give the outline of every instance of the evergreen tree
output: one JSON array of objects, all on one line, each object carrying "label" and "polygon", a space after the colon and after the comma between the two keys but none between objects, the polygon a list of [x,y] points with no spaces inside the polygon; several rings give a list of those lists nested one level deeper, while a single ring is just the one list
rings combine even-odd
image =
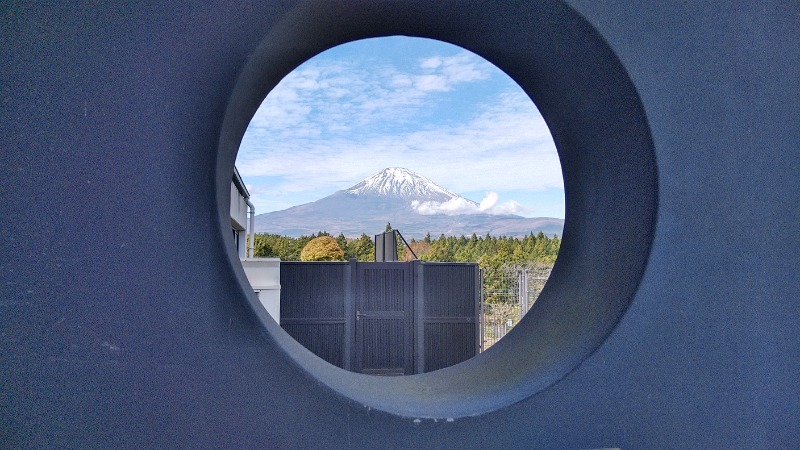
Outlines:
[{"label": "evergreen tree", "polygon": [[355,242],[354,248],[355,250],[355,257],[359,261],[363,262],[374,261],[374,256],[375,249],[373,239],[363,233]]},{"label": "evergreen tree", "polygon": [[340,248],[345,252],[345,257],[347,257],[347,249],[348,245],[347,240],[343,233],[340,232],[340,233],[335,239]]},{"label": "evergreen tree", "polygon": [[256,234],[254,242],[254,252],[253,256],[258,257],[272,257],[274,252],[268,241],[268,238],[264,235],[260,235]]}]

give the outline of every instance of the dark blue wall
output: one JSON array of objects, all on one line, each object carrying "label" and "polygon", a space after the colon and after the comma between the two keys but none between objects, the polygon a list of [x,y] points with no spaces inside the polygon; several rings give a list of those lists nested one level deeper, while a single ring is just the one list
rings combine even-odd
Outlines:
[{"label": "dark blue wall", "polygon": [[[376,2],[367,0],[317,3],[131,2],[116,6],[4,3],[0,7],[0,398],[0,439],[3,447],[503,447],[554,448],[795,447],[800,445],[800,292],[799,286],[800,184],[800,7],[796,1],[728,2],[581,1],[557,2]],[[262,314],[257,314],[232,250],[224,246],[227,189],[238,135],[267,90],[293,67],[326,47],[353,39],[390,34],[410,34],[445,39],[475,51],[504,69],[531,94],[554,132],[565,173],[568,206],[563,248],[541,307],[496,349],[433,377],[407,377],[396,385],[342,376],[286,337]],[[598,238],[615,234],[625,236],[613,246]],[[536,345],[530,335],[540,332],[552,339]]]}]

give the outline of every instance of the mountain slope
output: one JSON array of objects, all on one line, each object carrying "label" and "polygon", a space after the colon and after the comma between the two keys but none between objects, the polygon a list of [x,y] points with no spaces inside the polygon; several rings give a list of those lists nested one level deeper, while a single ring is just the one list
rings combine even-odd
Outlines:
[{"label": "mountain slope", "polygon": [[293,236],[307,235],[320,231],[326,231],[335,235],[341,233],[349,237],[356,237],[362,234],[373,235],[383,231],[388,221],[408,238],[422,238],[427,232],[436,237],[440,234],[457,235],[485,234],[519,236],[541,231],[548,235],[561,234],[564,220],[553,218],[526,218],[514,215],[469,214],[451,215],[438,214],[428,215],[419,214],[412,206],[412,202],[431,203],[459,202],[477,207],[477,203],[453,193],[429,180],[404,168],[388,168],[348,188],[316,201],[292,207],[285,210],[257,215],[255,219],[256,232],[265,232]]}]

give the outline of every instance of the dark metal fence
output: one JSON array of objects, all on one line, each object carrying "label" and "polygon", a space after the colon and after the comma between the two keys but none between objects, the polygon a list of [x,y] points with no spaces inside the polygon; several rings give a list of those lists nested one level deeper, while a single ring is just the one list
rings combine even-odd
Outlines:
[{"label": "dark metal fence", "polygon": [[428,372],[459,363],[476,355],[480,346],[479,326],[481,286],[478,265],[469,263],[389,262],[281,262],[281,327],[307,348],[333,365],[352,371],[381,375],[397,375]]}]

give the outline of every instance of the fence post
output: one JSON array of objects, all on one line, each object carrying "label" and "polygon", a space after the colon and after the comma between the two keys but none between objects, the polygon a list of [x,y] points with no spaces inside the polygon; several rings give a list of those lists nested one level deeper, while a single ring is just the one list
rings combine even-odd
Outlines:
[{"label": "fence post", "polygon": [[425,303],[424,286],[424,264],[419,260],[412,261],[412,270],[414,282],[413,296],[414,300],[413,313],[414,323],[415,373],[419,374],[425,372],[425,350],[424,319],[425,315],[424,310]]},{"label": "fence post", "polygon": [[476,341],[475,350],[476,355],[482,351],[483,347],[483,286],[481,272],[481,270],[476,263],[474,267],[475,293],[474,292],[475,299],[475,316],[476,320],[475,327],[475,337]]},{"label": "fence post", "polygon": [[528,309],[528,279],[526,270],[520,269],[518,272],[518,293],[519,315],[520,320],[526,313]]},{"label": "fence post", "polygon": [[479,293],[479,315],[478,315],[480,323],[479,326],[479,352],[483,352],[485,349],[485,342],[486,312],[484,300],[485,300],[484,291],[483,274],[483,270],[479,266],[477,270]]},{"label": "fence post", "polygon": [[344,271],[344,306],[345,318],[344,331],[345,335],[344,342],[344,370],[353,371],[354,365],[354,347],[356,338],[355,321],[355,306],[354,277],[357,261],[356,259],[350,259],[348,264]]}]

